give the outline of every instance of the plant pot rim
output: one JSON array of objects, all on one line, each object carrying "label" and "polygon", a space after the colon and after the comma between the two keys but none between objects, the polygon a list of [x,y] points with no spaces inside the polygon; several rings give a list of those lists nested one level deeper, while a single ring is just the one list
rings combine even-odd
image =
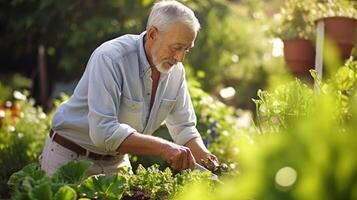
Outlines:
[{"label": "plant pot rim", "polygon": [[311,39],[299,38],[293,38],[291,39],[283,39],[282,38],[283,42],[287,42],[300,41],[313,41]]},{"label": "plant pot rim", "polygon": [[351,20],[356,20],[357,22],[357,18],[352,17],[340,16],[328,16],[330,17],[325,17],[319,18],[315,20],[314,21],[316,25],[319,21],[323,21],[327,19],[335,19],[337,18],[342,19],[340,18],[344,19]]}]

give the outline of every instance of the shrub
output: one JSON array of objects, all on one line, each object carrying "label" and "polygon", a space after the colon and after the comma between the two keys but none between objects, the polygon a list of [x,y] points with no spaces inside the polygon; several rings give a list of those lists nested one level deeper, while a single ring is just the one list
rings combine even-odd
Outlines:
[{"label": "shrub", "polygon": [[[262,132],[257,131],[253,143],[246,140],[238,140],[236,144],[240,152],[236,158],[239,165],[240,175],[232,180],[225,182],[224,186],[217,188],[214,192],[210,192],[206,187],[199,186],[187,188],[183,194],[177,198],[181,200],[198,198],[211,200],[212,199],[349,199],[357,199],[356,187],[357,175],[357,147],[354,143],[357,139],[356,133],[357,115],[357,81],[357,62],[350,61],[340,68],[334,76],[327,80],[317,80],[319,89],[314,91],[308,86],[298,81],[279,86],[274,90],[264,92],[263,99],[257,106],[265,106],[264,111],[271,111],[271,115],[264,115],[268,121],[276,122],[271,124],[263,122]],[[268,118],[279,116],[276,112],[277,110],[282,116],[279,121]]]},{"label": "shrub", "polygon": [[14,101],[5,101],[4,105],[0,108],[0,196],[8,196],[8,188],[6,185],[8,178],[11,174],[19,170],[29,163],[36,161],[43,145],[44,140],[48,132],[50,125],[50,118],[44,113],[40,107],[34,106],[34,101],[30,99],[27,99],[27,96],[18,91],[14,91]]}]

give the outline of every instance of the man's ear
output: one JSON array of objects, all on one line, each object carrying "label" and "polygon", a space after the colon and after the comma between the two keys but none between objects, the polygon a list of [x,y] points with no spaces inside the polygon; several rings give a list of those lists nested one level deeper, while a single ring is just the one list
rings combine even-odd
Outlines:
[{"label": "man's ear", "polygon": [[147,39],[150,40],[155,41],[158,36],[158,30],[155,26],[151,26],[147,32]]}]

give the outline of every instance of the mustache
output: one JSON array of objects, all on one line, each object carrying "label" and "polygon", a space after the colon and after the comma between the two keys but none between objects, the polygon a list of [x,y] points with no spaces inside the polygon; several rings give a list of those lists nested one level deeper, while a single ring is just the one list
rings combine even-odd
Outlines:
[{"label": "mustache", "polygon": [[177,63],[178,63],[178,62],[172,59],[166,59],[161,62],[162,63],[167,63],[171,65],[173,65]]}]

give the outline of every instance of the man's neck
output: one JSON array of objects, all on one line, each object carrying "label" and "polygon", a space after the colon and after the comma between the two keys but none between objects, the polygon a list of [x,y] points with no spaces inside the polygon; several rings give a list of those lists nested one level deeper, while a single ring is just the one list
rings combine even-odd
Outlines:
[{"label": "man's neck", "polygon": [[152,72],[151,76],[152,82],[152,87],[150,103],[150,108],[152,108],[155,98],[158,85],[159,85],[160,73],[156,68],[155,66],[153,67],[151,67]]}]

